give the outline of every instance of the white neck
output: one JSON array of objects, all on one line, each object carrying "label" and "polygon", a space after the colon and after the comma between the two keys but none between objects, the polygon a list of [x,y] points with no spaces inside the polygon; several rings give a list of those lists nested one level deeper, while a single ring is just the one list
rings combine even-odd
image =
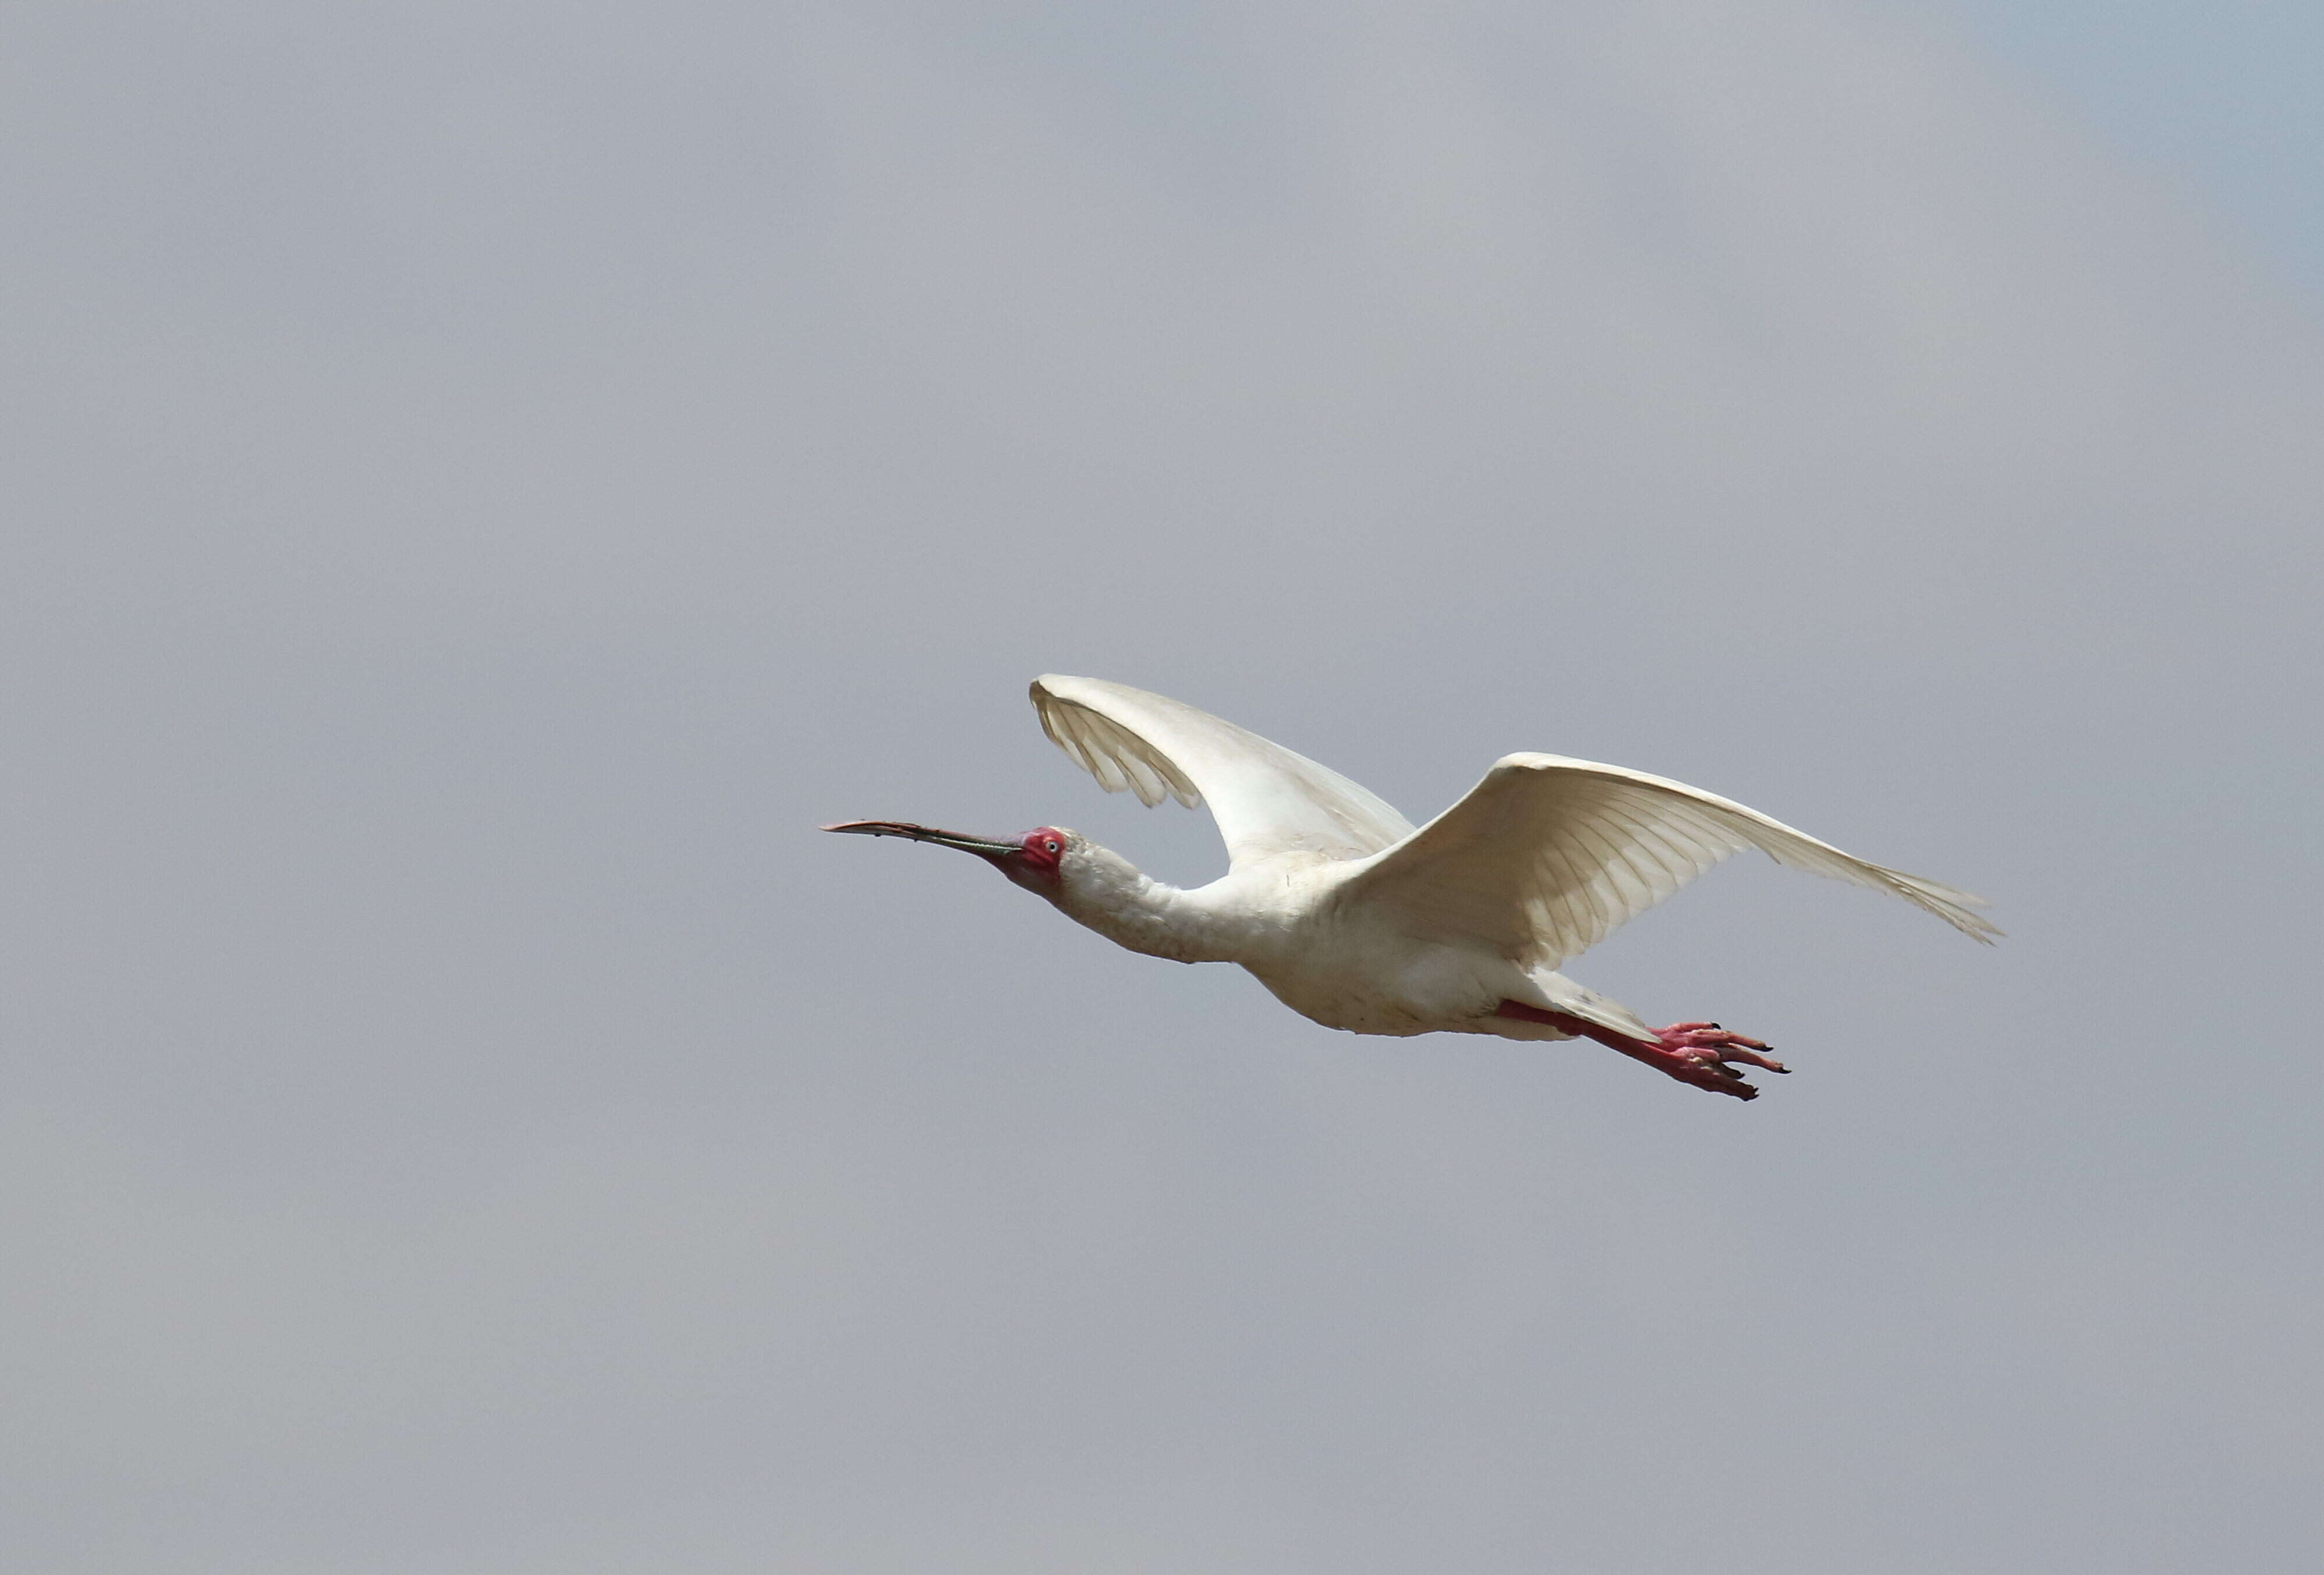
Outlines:
[{"label": "white neck", "polygon": [[1062,868],[1063,881],[1052,901],[1071,918],[1133,952],[1188,962],[1237,960],[1246,948],[1237,926],[1213,911],[1194,894],[1149,878],[1120,856],[1082,838]]}]

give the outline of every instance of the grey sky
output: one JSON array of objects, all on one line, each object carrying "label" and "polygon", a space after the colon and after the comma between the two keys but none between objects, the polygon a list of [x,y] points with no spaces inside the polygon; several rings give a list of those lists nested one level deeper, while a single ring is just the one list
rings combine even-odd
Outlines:
[{"label": "grey sky", "polygon": [[[14,501],[0,571],[0,681],[10,738],[0,1139],[0,1506],[12,1568],[45,1571],[1612,1571],[2310,1570],[2324,1554],[2316,1079],[2305,1022],[2315,949],[2320,348],[2313,305],[2184,179],[1950,10],[1825,0],[1327,6],[266,5],[11,7],[0,23],[0,205],[13,218],[0,388]],[[1738,860],[1570,968],[1655,1019],[1710,1016],[1773,1041],[1798,1072],[1750,1107],[1694,1094],[1594,1047],[1354,1039],[1300,1022],[1244,976],[1120,954],[959,858],[811,833],[836,815],[902,815],[1001,833],[1056,820],[1187,880],[1220,862],[1206,818],[1103,797],[1038,734],[1022,686],[1047,668],[1152,686],[1281,739],[1425,817],[1519,747],[1609,760],[1701,782],[1871,857],[1987,893],[2012,938],[1988,953],[1896,904]]]},{"label": "grey sky", "polygon": [[2152,176],[2172,184],[2311,289],[2324,285],[2324,205],[2318,201],[2320,171],[2324,171],[2324,100],[2314,90],[2312,64],[2324,51],[2324,11],[2291,0],[1932,0],[1926,8],[1932,16],[1957,18],[1975,39],[2124,149]]}]

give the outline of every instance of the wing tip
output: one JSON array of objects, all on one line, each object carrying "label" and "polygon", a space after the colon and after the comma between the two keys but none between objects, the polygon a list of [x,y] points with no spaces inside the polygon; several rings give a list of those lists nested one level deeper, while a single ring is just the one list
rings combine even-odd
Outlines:
[{"label": "wing tip", "polygon": [[1087,685],[1096,681],[1057,674],[1041,674],[1028,687],[1044,734],[1108,793],[1131,792],[1146,808],[1156,807],[1170,797],[1190,809],[1202,807],[1204,797],[1184,770],[1147,740],[1099,708],[1065,692],[1063,686]]},{"label": "wing tip", "polygon": [[1981,944],[1991,945],[2006,934],[1975,909],[1992,906],[1987,898],[1924,878],[1885,869],[1881,870],[1897,894],[1935,915]]}]

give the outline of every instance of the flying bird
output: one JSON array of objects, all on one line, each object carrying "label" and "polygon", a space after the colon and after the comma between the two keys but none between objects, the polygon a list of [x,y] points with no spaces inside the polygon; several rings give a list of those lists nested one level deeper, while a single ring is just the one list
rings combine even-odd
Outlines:
[{"label": "flying bird", "polygon": [[1933,881],[1862,861],[1739,804],[1666,778],[1542,752],[1504,756],[1464,797],[1421,828],[1358,784],[1272,741],[1179,702],[1113,682],[1046,674],[1029,690],[1045,733],[1108,791],[1130,790],[1149,807],[1167,797],[1210,808],[1231,860],[1226,876],[1187,890],[1150,879],[1120,855],[1067,829],[1044,824],[1013,841],[975,837],[899,821],[850,820],[822,830],[908,839],[972,852],[1077,922],[1134,952],[1179,961],[1238,962],[1291,1009],[1324,1027],[1385,1036],[1453,1031],[1532,1041],[1589,1037],[1696,1088],[1749,1101],[1759,1093],[1739,1067],[1785,1073],[1766,1044],[1701,1020],[1653,1028],[1628,1009],[1554,971],[1732,853],[1755,847],[1781,864],[1893,893],[1987,944],[2002,933],[1974,911],[1984,899]]}]

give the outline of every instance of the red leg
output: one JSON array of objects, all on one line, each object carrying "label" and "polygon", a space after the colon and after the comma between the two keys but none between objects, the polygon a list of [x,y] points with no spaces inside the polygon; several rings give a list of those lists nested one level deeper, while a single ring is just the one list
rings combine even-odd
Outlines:
[{"label": "red leg", "polygon": [[1496,1015],[1520,1020],[1542,1023],[1594,1040],[1691,1085],[1748,1101],[1759,1093],[1730,1063],[1739,1063],[1784,1074],[1789,1069],[1761,1053],[1770,1048],[1766,1044],[1726,1031],[1714,1022],[1685,1022],[1657,1030],[1655,1040],[1641,1040],[1571,1015],[1504,999],[1496,1009]]}]

